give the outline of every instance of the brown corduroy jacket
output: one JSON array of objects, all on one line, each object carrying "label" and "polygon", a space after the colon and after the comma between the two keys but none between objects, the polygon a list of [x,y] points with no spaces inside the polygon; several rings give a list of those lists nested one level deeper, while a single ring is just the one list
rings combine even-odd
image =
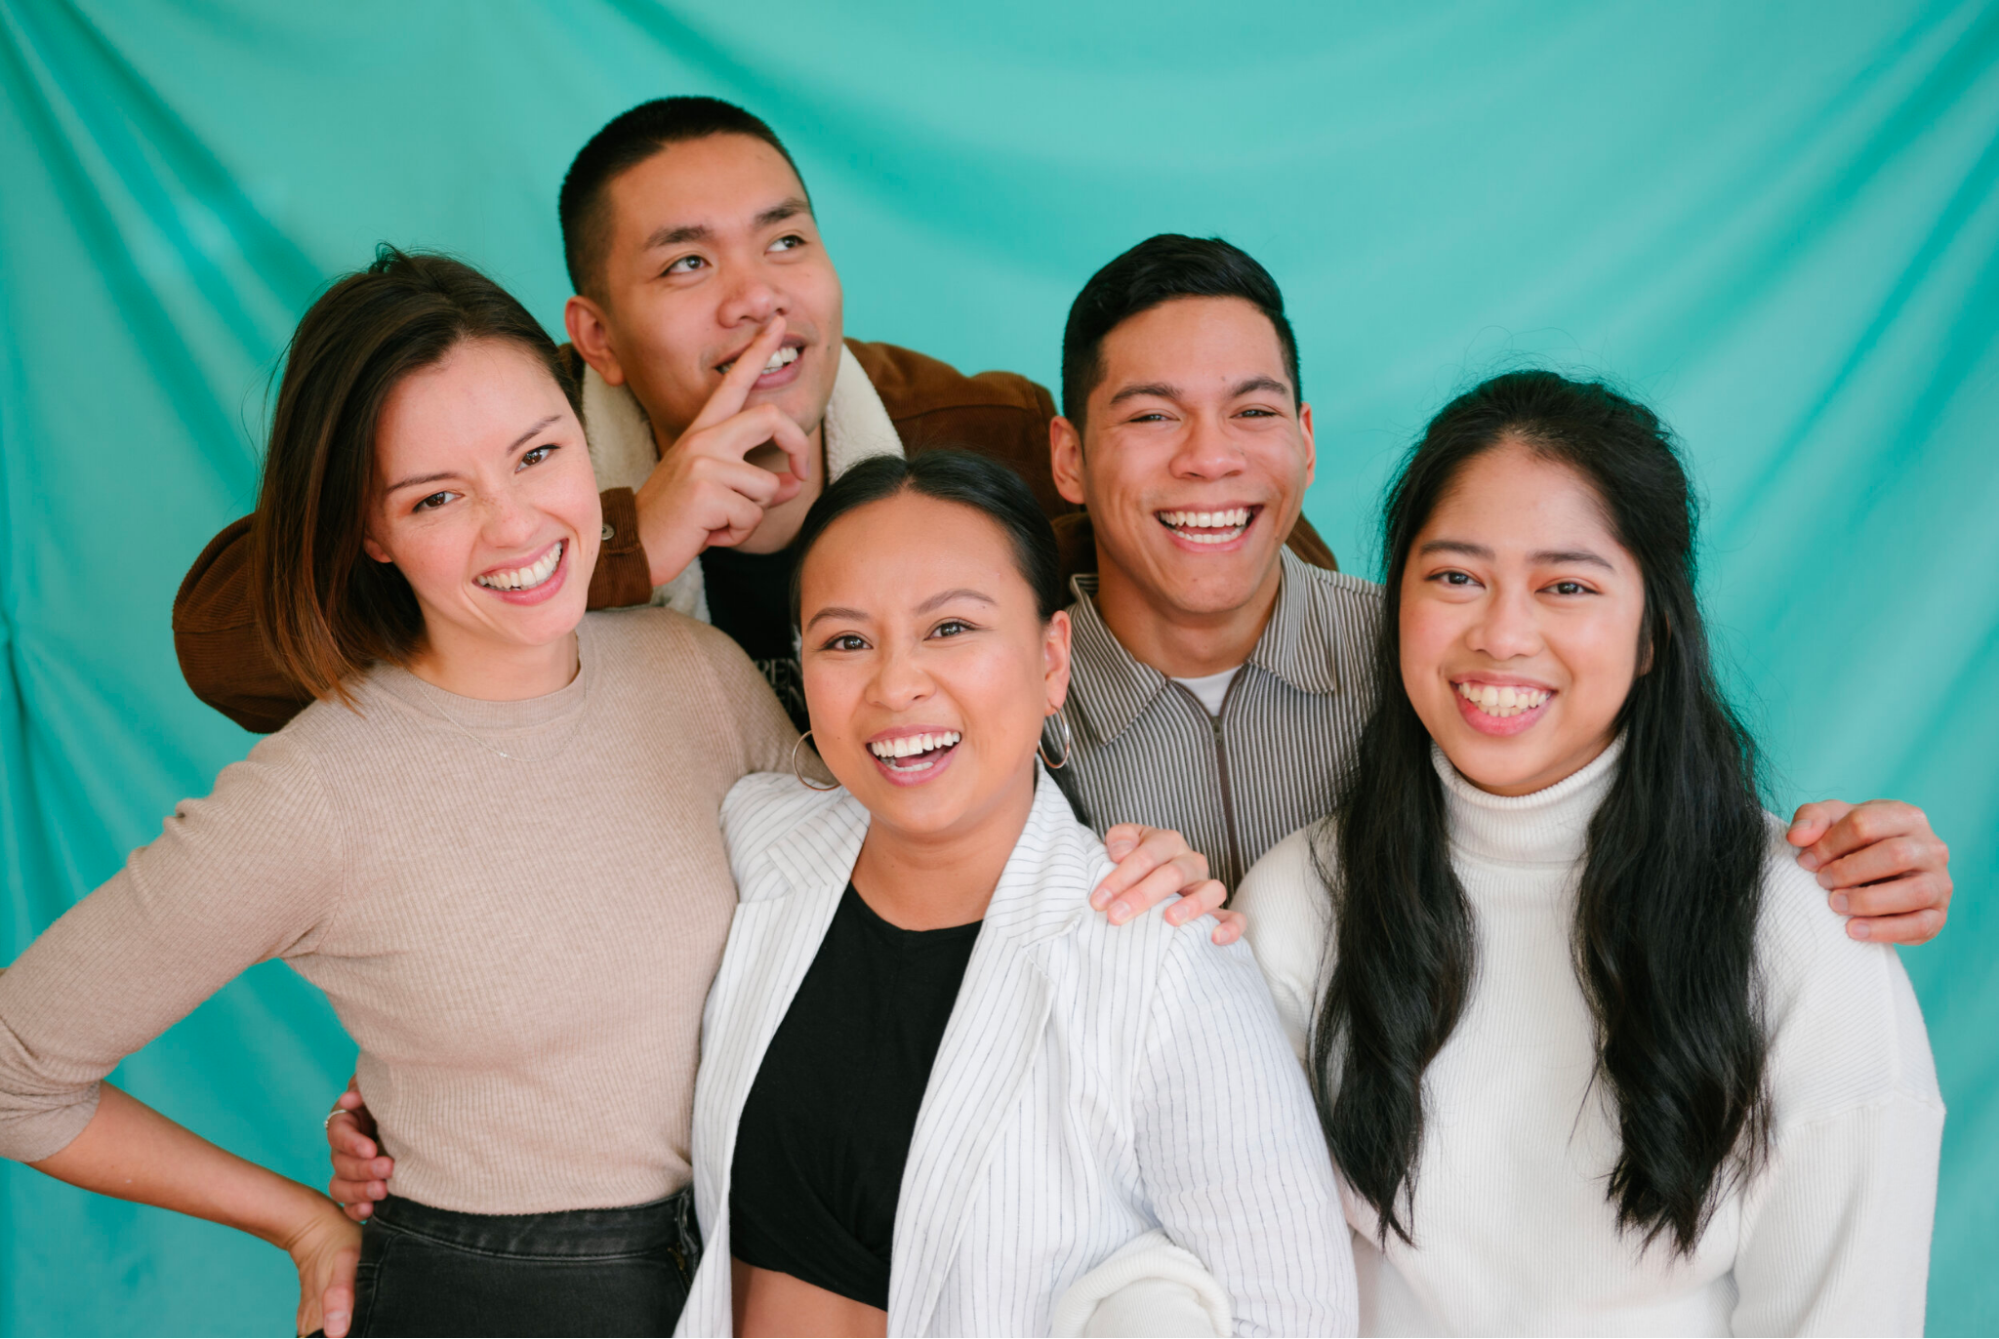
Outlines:
[{"label": "brown corduroy jacket", "polygon": [[[908,454],[947,447],[969,450],[1007,464],[1026,480],[1055,526],[1065,577],[1095,568],[1094,542],[1087,515],[1058,495],[1050,473],[1048,424],[1056,413],[1050,392],[1023,376],[995,370],[968,377],[941,361],[899,346],[847,340],[878,394]],[[198,698],[250,731],[275,732],[312,701],[311,695],[279,669],[261,637],[250,598],[249,516],[228,525],[202,551],[177,592],[172,621],[176,650],[185,679]],[[590,581],[589,607],[604,608],[647,603],[652,593],[649,564],[639,539],[635,494],[627,487],[602,493],[604,521],[611,528]],[[1322,568],[1338,567],[1329,548],[1301,516],[1287,543],[1299,557]],[[566,346],[563,353],[581,370],[573,349]]]}]

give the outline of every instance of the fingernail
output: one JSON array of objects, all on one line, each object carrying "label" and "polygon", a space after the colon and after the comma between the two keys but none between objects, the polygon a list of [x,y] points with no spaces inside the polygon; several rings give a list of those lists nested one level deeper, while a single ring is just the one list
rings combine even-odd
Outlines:
[{"label": "fingernail", "polygon": [[1843,893],[1834,893],[1830,900],[1831,909],[1837,914],[1843,915],[1847,914],[1849,906],[1849,897]]},{"label": "fingernail", "polygon": [[1092,893],[1090,901],[1092,908],[1100,911],[1104,909],[1108,895],[1105,891],[1100,888]]},{"label": "fingernail", "polygon": [[1822,887],[1829,889],[1834,887],[1832,876],[1827,872],[1822,871],[1816,875],[1816,879]]},{"label": "fingernail", "polygon": [[1847,930],[1849,935],[1858,940],[1866,940],[1871,938],[1870,926],[1863,920],[1855,919],[1847,922]]},{"label": "fingernail", "polygon": [[1109,910],[1109,919],[1114,924],[1121,924],[1131,916],[1131,907],[1125,902],[1121,900],[1112,904]]},{"label": "fingernail", "polygon": [[1797,856],[1799,865],[1808,871],[1816,871],[1823,862],[1814,852],[1806,851]]}]

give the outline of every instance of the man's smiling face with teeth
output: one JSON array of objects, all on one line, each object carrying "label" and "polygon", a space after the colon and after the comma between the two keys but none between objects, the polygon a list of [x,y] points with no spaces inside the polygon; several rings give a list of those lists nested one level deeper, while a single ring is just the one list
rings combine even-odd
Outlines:
[{"label": "man's smiling face with teeth", "polygon": [[1270,319],[1242,298],[1175,298],[1125,320],[1105,336],[1100,351],[1101,378],[1090,393],[1081,438],[1067,419],[1056,420],[1054,471],[1065,498],[1087,503],[1096,539],[1102,588],[1128,587],[1151,609],[1195,618],[1237,609],[1274,587],[1280,548],[1297,518],[1314,469],[1310,408],[1297,403],[1281,342]]},{"label": "man's smiling face with teeth", "polygon": [[777,149],[748,135],[720,134],[668,146],[609,181],[603,206],[609,238],[598,292],[574,298],[605,330],[608,347],[599,354],[581,337],[577,342],[608,382],[629,386],[668,445],[698,416],[725,372],[775,315],[786,318],[785,342],[750,395],[749,403],[774,403],[811,435],[819,428],[838,368],[843,328],[843,300],[839,278],[825,250],[802,182]]}]

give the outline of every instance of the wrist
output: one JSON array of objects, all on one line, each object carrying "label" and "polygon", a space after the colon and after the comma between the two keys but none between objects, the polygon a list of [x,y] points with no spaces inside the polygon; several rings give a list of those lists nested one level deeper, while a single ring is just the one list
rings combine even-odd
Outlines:
[{"label": "wrist", "polygon": [[287,1179],[280,1204],[274,1206],[277,1211],[271,1222],[246,1226],[251,1233],[269,1244],[294,1256],[329,1229],[344,1225],[347,1221],[340,1206],[321,1192]]}]

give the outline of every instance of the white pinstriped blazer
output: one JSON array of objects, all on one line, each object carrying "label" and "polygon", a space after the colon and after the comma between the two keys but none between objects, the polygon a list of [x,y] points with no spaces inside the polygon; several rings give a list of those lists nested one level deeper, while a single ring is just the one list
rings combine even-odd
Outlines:
[{"label": "white pinstriped blazer", "polygon": [[[1238,1334],[1353,1334],[1357,1324],[1356,1279],[1332,1168],[1304,1081],[1253,957],[1243,944],[1215,948],[1209,918],[1175,929],[1156,911],[1120,928],[1089,908],[1087,895],[1111,864],[1051,780],[1041,775],[1029,820],[992,897],[925,1093],[904,1172],[894,1230],[887,1331],[893,1335],[1047,1335],[1056,1298],[1131,1239],[1158,1227],[1205,1263],[1228,1296]],[[847,792],[812,793],[788,775],[756,774],[740,781],[725,800],[721,819],[741,899],[705,1011],[692,1140],[696,1205],[706,1245],[677,1333],[727,1336],[733,1330],[728,1208],[738,1120],[767,1048],[824,938],[856,861],[870,817]]]}]

